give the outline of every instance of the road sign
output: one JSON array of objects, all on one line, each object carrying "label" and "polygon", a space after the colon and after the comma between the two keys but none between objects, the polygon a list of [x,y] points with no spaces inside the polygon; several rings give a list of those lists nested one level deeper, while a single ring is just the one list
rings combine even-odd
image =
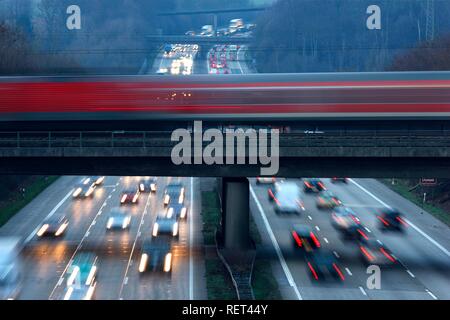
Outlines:
[{"label": "road sign", "polygon": [[437,185],[437,179],[435,178],[421,178],[420,180],[420,184],[423,186],[433,186]]}]

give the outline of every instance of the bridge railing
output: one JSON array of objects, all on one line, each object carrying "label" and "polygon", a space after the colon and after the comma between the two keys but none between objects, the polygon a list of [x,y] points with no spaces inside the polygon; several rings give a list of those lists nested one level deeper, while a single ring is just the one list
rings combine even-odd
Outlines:
[{"label": "bridge railing", "polygon": [[[171,132],[157,131],[101,131],[81,132],[77,131],[39,132],[0,132],[0,148],[83,148],[144,148],[173,147],[177,142],[171,140]],[[285,148],[320,147],[413,147],[450,147],[450,131],[426,131],[413,134],[397,133],[383,133],[361,134],[337,132],[317,133],[280,133],[279,142],[280,147]],[[208,145],[209,141],[202,144]],[[270,136],[268,140],[270,146]]]}]

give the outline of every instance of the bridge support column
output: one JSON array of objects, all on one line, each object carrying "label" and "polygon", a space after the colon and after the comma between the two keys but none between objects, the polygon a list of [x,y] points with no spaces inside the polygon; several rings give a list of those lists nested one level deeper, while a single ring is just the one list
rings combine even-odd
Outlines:
[{"label": "bridge support column", "polygon": [[247,250],[251,247],[251,243],[249,233],[249,182],[247,178],[243,177],[237,178],[222,178],[222,228],[223,244],[225,249],[235,249],[241,251]]}]

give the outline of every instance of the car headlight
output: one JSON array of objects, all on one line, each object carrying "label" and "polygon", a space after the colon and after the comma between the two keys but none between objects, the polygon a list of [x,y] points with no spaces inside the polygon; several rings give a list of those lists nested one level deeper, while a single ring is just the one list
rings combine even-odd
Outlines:
[{"label": "car headlight", "polygon": [[128,227],[130,221],[130,217],[126,217],[123,222],[122,227],[123,229],[127,228],[127,225]]},{"label": "car headlight", "polygon": [[143,183],[141,183],[140,186],[140,191],[144,191],[145,189],[145,187]]},{"label": "car headlight", "polygon": [[166,217],[167,215],[167,218],[171,218],[173,214],[174,210],[172,207],[168,209],[167,213]]},{"label": "car headlight", "polygon": [[41,225],[43,226],[38,230],[37,235],[40,237],[44,234],[49,227],[49,224],[43,224],[45,225]]},{"label": "car headlight", "polygon": [[148,259],[148,255],[144,253],[143,255],[142,253],[141,259],[139,265],[139,272],[143,273],[146,269]]},{"label": "car headlight", "polygon": [[183,219],[186,217],[187,209],[188,208],[184,207],[181,209],[180,217]]},{"label": "car headlight", "polygon": [[169,203],[170,197],[167,193],[164,198],[164,204],[167,205]]},{"label": "car headlight", "polygon": [[76,278],[78,273],[80,270],[78,266],[74,266],[72,272],[67,281],[67,286],[71,286],[74,282]]},{"label": "car headlight", "polygon": [[155,238],[158,234],[158,232],[159,226],[157,222],[155,222],[153,227],[152,234]]},{"label": "car headlight", "polygon": [[67,290],[66,294],[64,296],[64,300],[69,300],[71,296],[74,289],[73,287],[69,287]]},{"label": "car headlight", "polygon": [[178,199],[179,204],[182,204],[184,200],[184,193],[181,193],[179,197],[179,201]]},{"label": "car headlight", "polygon": [[100,184],[103,183],[104,179],[104,177],[100,177],[96,180],[96,184]]},{"label": "car headlight", "polygon": [[82,189],[80,188],[78,188],[74,191],[73,196],[74,197],[76,197],[81,193]]},{"label": "car headlight", "polygon": [[68,223],[66,222],[62,224],[58,229],[55,234],[55,236],[59,236],[64,232],[68,225]]},{"label": "car headlight", "polygon": [[137,201],[139,194],[135,194],[132,201],[134,203]]},{"label": "car headlight", "polygon": [[89,188],[85,195],[86,197],[90,196],[93,192],[93,188]]},{"label": "car headlight", "polygon": [[152,184],[150,185],[151,191],[155,192],[156,190],[156,185],[154,184]]},{"label": "car headlight", "polygon": [[112,226],[114,219],[113,218],[109,218],[107,222],[107,229],[110,229]]},{"label": "car headlight", "polygon": [[169,272],[171,269],[172,253],[167,253],[164,260],[164,272]]},{"label": "car headlight", "polygon": [[173,236],[177,236],[178,232],[178,222],[175,222],[173,225],[172,232]]},{"label": "car headlight", "polygon": [[122,194],[121,203],[124,203],[126,201],[127,197],[127,196],[125,193],[123,196]]},{"label": "car headlight", "polygon": [[94,279],[96,272],[97,267],[95,266],[93,266],[90,271],[85,283],[87,285],[91,285]]},{"label": "car headlight", "polygon": [[91,300],[93,296],[95,290],[96,284],[95,282],[92,286],[90,286],[86,294],[86,296],[82,299],[85,300]]}]

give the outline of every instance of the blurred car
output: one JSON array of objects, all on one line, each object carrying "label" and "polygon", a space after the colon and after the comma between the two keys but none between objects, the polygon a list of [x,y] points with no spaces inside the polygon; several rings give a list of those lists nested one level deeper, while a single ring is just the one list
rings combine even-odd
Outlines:
[{"label": "blurred car", "polygon": [[303,180],[304,186],[304,191],[307,192],[318,192],[326,190],[326,188],[323,182],[319,179],[315,178],[310,178],[312,179],[305,179]]},{"label": "blurred car", "polygon": [[94,286],[96,277],[98,272],[98,259],[96,255],[92,253],[88,252],[82,252],[77,254],[73,259],[67,271],[68,278],[67,281],[67,286],[84,287],[90,288]]},{"label": "blurred car", "polygon": [[331,219],[333,227],[342,233],[343,236],[347,238],[353,238],[357,240],[362,238],[366,239],[368,237],[364,231],[364,227],[355,212],[351,209],[347,207],[336,207],[331,214]]},{"label": "blurred car", "polygon": [[293,247],[296,249],[300,249],[301,251],[306,253],[310,253],[321,247],[320,241],[319,241],[317,236],[314,233],[310,227],[306,225],[297,224],[293,226],[291,231]]},{"label": "blurred car", "polygon": [[58,237],[64,234],[65,230],[66,230],[69,223],[68,219],[67,217],[63,215],[64,216],[53,216],[45,220],[44,221],[38,230],[36,234],[38,237],[51,236]]},{"label": "blurred car", "polygon": [[94,191],[96,187],[94,184],[88,183],[81,183],[76,186],[74,191],[72,195],[74,199],[83,198],[92,198],[94,195]]},{"label": "blurred car", "polygon": [[325,191],[320,193],[317,197],[316,204],[319,209],[330,209],[339,206],[343,205],[342,204],[341,200],[330,191]]},{"label": "blurred car", "polygon": [[309,255],[306,259],[308,268],[313,279],[318,280],[324,280],[330,276],[336,279],[343,281],[345,280],[345,276],[338,265],[336,257],[328,250],[321,250]]},{"label": "blurred car", "polygon": [[156,220],[153,225],[152,232],[152,237],[156,237],[160,235],[170,235],[173,237],[178,237],[179,233],[179,227],[178,222],[175,216],[168,218],[170,217],[162,216],[161,215],[156,218]]},{"label": "blurred car", "polygon": [[66,287],[66,288],[63,300],[91,300],[93,299],[97,283],[94,281],[92,285],[86,286],[79,286],[73,285]]},{"label": "blurred car", "polygon": [[139,198],[140,192],[138,187],[134,187],[136,188],[128,188],[122,191],[120,202],[121,204],[125,204],[130,203],[135,204],[137,203]]},{"label": "blurred car", "polygon": [[164,206],[167,206],[172,203],[173,200],[175,203],[184,204],[185,189],[181,183],[170,183],[165,189],[163,198]]},{"label": "blurred car", "polygon": [[98,186],[103,184],[105,177],[106,176],[93,176],[91,179],[91,180],[95,186]]},{"label": "blurred car", "polygon": [[286,182],[280,183],[278,182],[268,189],[269,200],[275,202],[275,213],[294,213],[299,214],[303,211],[305,211],[305,207],[301,198],[301,191],[299,186],[294,182]]},{"label": "blurred car", "polygon": [[107,230],[118,229],[124,230],[129,228],[131,220],[131,215],[124,210],[123,210],[119,208],[113,208],[110,212],[106,227]]},{"label": "blurred car", "polygon": [[256,183],[259,184],[274,184],[276,182],[276,178],[274,177],[257,177],[256,179]]},{"label": "blurred car", "polygon": [[396,260],[389,249],[387,248],[381,243],[374,239],[368,239],[370,240],[360,242],[360,250],[361,256],[363,260],[366,264],[387,265],[396,263]]},{"label": "blurred car", "polygon": [[172,268],[172,255],[171,250],[170,243],[164,239],[154,238],[145,240],[143,244],[138,268],[139,273],[143,273],[149,271],[162,271],[167,273],[171,272]]},{"label": "blurred car", "polygon": [[139,180],[138,184],[140,192],[156,192],[157,189],[156,178],[145,178]]},{"label": "blurred car", "polygon": [[348,178],[333,177],[332,179],[331,177],[331,182],[334,183],[339,182],[348,183]]},{"label": "blurred car", "polygon": [[175,204],[171,204],[168,209],[166,215],[166,217],[170,218],[174,217],[178,220],[182,219],[186,219],[187,215],[187,209],[183,204],[173,203]]},{"label": "blurred car", "polygon": [[379,226],[382,231],[388,230],[397,231],[404,231],[404,229],[407,225],[406,221],[403,219],[402,215],[397,209],[389,208],[384,208],[386,209],[379,210],[377,213],[377,219],[380,221]]},{"label": "blurred car", "polygon": [[0,237],[0,300],[13,300],[18,298],[22,287],[22,270],[19,257],[21,242],[20,238],[16,237]]},{"label": "blurred car", "polygon": [[185,35],[190,36],[195,36],[196,34],[194,31],[190,30],[186,32]]}]

